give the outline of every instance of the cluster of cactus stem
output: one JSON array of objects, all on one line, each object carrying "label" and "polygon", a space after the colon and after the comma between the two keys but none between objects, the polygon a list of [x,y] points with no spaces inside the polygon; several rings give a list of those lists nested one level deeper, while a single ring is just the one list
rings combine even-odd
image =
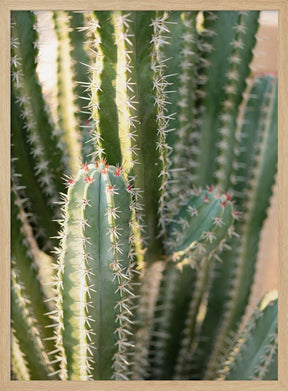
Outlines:
[{"label": "cluster of cactus stem", "polygon": [[49,12],[50,28],[58,40],[56,92],[53,97],[44,95],[37,68],[41,52],[39,15],[29,11],[13,11],[11,15],[11,218],[11,377],[20,380],[188,380],[216,379],[257,380],[277,379],[277,297],[265,297],[246,326],[242,324],[253,282],[260,236],[272,192],[277,167],[277,77],[271,74],[259,75],[250,69],[257,38],[259,11],[180,12],[152,11]]}]

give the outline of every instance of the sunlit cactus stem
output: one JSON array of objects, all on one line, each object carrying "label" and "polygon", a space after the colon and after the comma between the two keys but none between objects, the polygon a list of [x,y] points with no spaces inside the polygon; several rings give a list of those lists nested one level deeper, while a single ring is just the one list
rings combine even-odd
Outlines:
[{"label": "sunlit cactus stem", "polygon": [[56,328],[55,332],[62,334],[57,343],[62,353],[62,367],[60,375],[62,379],[83,380],[91,378],[97,380],[128,379],[129,365],[125,363],[126,352],[131,344],[129,330],[132,323],[131,317],[132,313],[129,307],[130,298],[133,294],[133,289],[130,283],[133,271],[132,267],[133,257],[130,252],[131,190],[127,186],[120,168],[109,166],[102,160],[93,165],[84,165],[75,179],[71,179],[66,202],[62,236],[62,250],[59,256],[59,268],[56,284],[58,290],[55,298],[58,311]]},{"label": "sunlit cactus stem", "polygon": [[33,12],[24,11],[12,13],[11,40],[11,122],[12,144],[12,154],[15,159],[14,163],[16,172],[21,175],[20,182],[25,188],[25,197],[29,198],[29,212],[33,214],[38,230],[36,239],[41,248],[46,250],[52,248],[52,242],[50,238],[55,235],[57,224],[53,220],[57,219],[58,209],[59,193],[65,190],[61,175],[70,169],[65,167],[64,160],[63,146],[47,108],[47,104],[42,93],[42,89],[36,72],[38,57],[38,36],[36,18]]}]

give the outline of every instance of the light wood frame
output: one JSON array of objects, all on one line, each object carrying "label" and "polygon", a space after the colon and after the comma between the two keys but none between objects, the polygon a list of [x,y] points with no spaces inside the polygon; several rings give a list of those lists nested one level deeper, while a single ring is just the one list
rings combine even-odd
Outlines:
[{"label": "light wood frame", "polygon": [[[288,175],[286,171],[288,167],[288,0],[170,0],[148,0],[142,1],[130,0],[0,0],[0,45],[1,49],[0,60],[0,174],[0,284],[0,390],[6,391],[45,390],[77,391],[138,390],[161,391],[167,390],[184,391],[191,390],[204,391],[220,390],[226,391],[230,390],[245,391],[259,390],[264,391],[288,391],[288,278],[288,261],[286,251],[288,252]],[[10,381],[10,241],[10,102],[10,10],[54,10],[59,9],[74,10],[151,10],[155,9],[168,10],[240,10],[277,10],[279,19],[278,30],[279,108],[279,141],[278,145],[279,161],[278,165],[279,173],[279,220],[278,224],[279,238],[279,358],[278,381],[132,381],[128,382],[108,381],[83,382],[73,381],[62,382],[58,381]]]}]

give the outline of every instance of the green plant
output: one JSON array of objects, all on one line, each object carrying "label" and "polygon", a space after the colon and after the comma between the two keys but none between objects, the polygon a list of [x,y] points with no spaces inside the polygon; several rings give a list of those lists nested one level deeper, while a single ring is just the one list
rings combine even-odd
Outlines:
[{"label": "green plant", "polygon": [[[265,219],[276,171],[277,153],[277,79],[274,75],[250,76],[250,67],[258,24],[258,12],[117,12],[54,12],[53,21],[58,41],[57,76],[57,96],[49,99],[43,95],[37,78],[38,34],[35,14],[16,10],[12,15],[11,73],[12,185],[11,208],[12,230],[12,375],[18,379],[102,380],[141,379],[277,379],[277,303],[258,309],[245,333],[238,336],[253,282],[260,234]],[[259,342],[259,335],[265,339],[264,348]],[[58,233],[57,221],[62,226]]]}]

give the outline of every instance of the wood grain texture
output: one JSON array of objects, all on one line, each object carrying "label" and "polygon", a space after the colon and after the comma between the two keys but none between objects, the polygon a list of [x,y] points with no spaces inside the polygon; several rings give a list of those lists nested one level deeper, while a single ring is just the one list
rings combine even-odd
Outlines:
[{"label": "wood grain texture", "polygon": [[288,283],[287,279],[288,273],[288,262],[287,258],[288,242],[287,238],[288,234],[288,177],[287,173],[288,163],[288,112],[287,108],[288,104],[288,92],[287,88],[288,84],[287,63],[288,63],[287,52],[287,47],[288,27],[287,23],[288,13],[288,2],[284,1],[279,14],[279,29],[278,52],[279,76],[279,114],[278,147],[279,161],[278,165],[279,173],[279,219],[278,223],[279,235],[279,313],[278,317],[279,321],[279,356],[278,377],[281,383],[288,389],[288,335],[287,331],[288,313],[288,304],[287,300],[288,294]]},{"label": "wood grain texture", "polygon": [[[11,390],[57,390],[61,391],[118,390],[147,390],[152,391],[177,390],[185,391],[191,390],[204,391],[221,390],[266,391],[288,390],[288,334],[287,330],[288,314],[288,261],[287,257],[288,245],[288,177],[287,173],[288,163],[288,75],[287,71],[288,57],[287,39],[288,35],[288,0],[267,0],[241,1],[229,0],[225,1],[205,0],[161,0],[139,1],[135,0],[121,1],[115,1],[61,0],[0,0],[0,43],[1,47],[0,66],[0,87],[1,91],[0,106],[0,201],[0,246],[1,252],[0,263],[1,267],[0,276],[0,390],[6,391]],[[241,3],[241,9],[254,10],[279,10],[279,42],[278,46],[279,84],[279,254],[279,381],[251,382],[245,381],[205,382],[174,381],[148,382],[72,382],[36,381],[30,382],[10,381],[10,273],[9,269],[10,259],[10,160],[10,102],[9,73],[10,39],[9,22],[11,9],[32,10],[62,9],[71,10],[89,9],[108,10],[149,10],[153,9],[180,10],[238,10]]]},{"label": "wood grain texture", "polygon": [[[1,120],[0,131],[0,203],[0,237],[1,245],[0,263],[1,267],[0,274],[0,328],[1,332],[0,341],[0,365],[1,367],[0,382],[7,381],[10,376],[10,268],[10,194],[10,101],[10,14],[9,9],[1,2],[0,13],[1,11],[0,36],[1,51],[0,62],[0,87],[2,91],[0,101],[0,116]],[[0,384],[0,390],[5,389]]]},{"label": "wood grain texture", "polygon": [[14,381],[7,384],[3,390],[8,391],[29,390],[45,391],[43,390],[64,391],[96,391],[133,391],[137,388],[137,391],[209,391],[285,391],[288,389],[278,382],[272,381],[186,381],[121,381],[97,381],[85,382],[67,381],[63,382],[59,381],[49,381],[51,382],[39,381],[28,382],[20,381]]},{"label": "wood grain texture", "polygon": [[126,1],[116,0],[97,1],[93,0],[70,0],[72,1],[46,0],[42,1],[36,0],[2,0],[9,9],[30,10],[36,9],[43,10],[51,9],[80,10],[151,10],[155,9],[168,10],[238,10],[241,3],[241,9],[250,10],[279,10],[286,1],[284,0],[243,0],[240,4],[239,0],[234,0],[218,1],[212,0],[208,1],[198,0],[165,0],[167,1],[159,0],[158,1],[152,0],[141,1],[135,0],[130,0]]}]

